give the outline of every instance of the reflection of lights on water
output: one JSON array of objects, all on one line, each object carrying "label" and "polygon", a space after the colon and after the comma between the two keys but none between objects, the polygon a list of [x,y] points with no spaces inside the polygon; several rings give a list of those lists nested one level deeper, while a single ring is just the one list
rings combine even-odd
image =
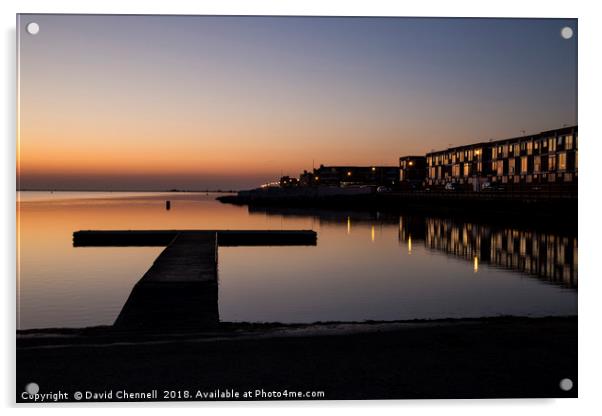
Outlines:
[{"label": "reflection of lights on water", "polygon": [[478,271],[479,264],[477,255],[476,257],[475,255],[473,263],[473,267],[474,273],[477,273]]},{"label": "reflection of lights on water", "polygon": [[411,236],[412,235],[408,236],[408,254],[411,254],[412,250],[412,243]]},{"label": "reflection of lights on water", "polygon": [[348,216],[347,221],[347,234],[349,235],[351,232],[351,221],[350,216]]},{"label": "reflection of lights on water", "polygon": [[371,241],[374,242],[375,240],[375,229],[373,224],[371,227]]}]

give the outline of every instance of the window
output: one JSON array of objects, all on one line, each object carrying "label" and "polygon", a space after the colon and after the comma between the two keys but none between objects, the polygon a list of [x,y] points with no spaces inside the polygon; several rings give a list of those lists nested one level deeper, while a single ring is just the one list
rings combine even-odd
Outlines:
[{"label": "window", "polygon": [[551,152],[556,150],[556,139],[554,138],[550,138],[548,142],[548,150]]},{"label": "window", "polygon": [[464,163],[463,171],[464,169],[463,176],[465,176],[466,177],[470,175],[470,164],[466,163],[465,165]]},{"label": "window", "polygon": [[512,175],[515,173],[515,160],[514,158],[510,158],[508,162],[509,170],[509,174]]},{"label": "window", "polygon": [[525,174],[528,170],[528,158],[525,156],[524,155],[521,159],[521,173]]},{"label": "window", "polygon": [[567,150],[571,150],[573,147],[573,137],[572,135],[568,135],[566,136],[565,149]]},{"label": "window", "polygon": [[508,145],[504,145],[502,146],[503,152],[503,156],[506,157],[508,156]]},{"label": "window", "polygon": [[460,165],[458,164],[454,164],[452,168],[452,176],[455,177],[459,177],[460,175]]},{"label": "window", "polygon": [[532,143],[531,141],[526,144],[527,154],[530,155],[533,153],[533,141]]},{"label": "window", "polygon": [[548,171],[555,171],[556,169],[556,156],[554,155],[552,155],[548,157]]},{"label": "window", "polygon": [[566,153],[563,152],[558,155],[558,169],[562,171],[566,170],[567,164],[567,157]]},{"label": "window", "polygon": [[504,174],[504,162],[500,160],[500,161],[497,162],[497,175],[499,176],[503,176]]},{"label": "window", "polygon": [[563,137],[565,136],[560,136],[557,138],[557,142],[558,146],[562,146],[563,142]]},{"label": "window", "polygon": [[521,144],[517,143],[514,145],[514,149],[515,155],[518,155],[520,152],[520,145]]},{"label": "window", "polygon": [[492,150],[492,159],[497,159],[497,149],[495,146]]},{"label": "window", "polygon": [[539,156],[535,156],[534,159],[534,172],[537,173],[541,172],[541,157]]}]

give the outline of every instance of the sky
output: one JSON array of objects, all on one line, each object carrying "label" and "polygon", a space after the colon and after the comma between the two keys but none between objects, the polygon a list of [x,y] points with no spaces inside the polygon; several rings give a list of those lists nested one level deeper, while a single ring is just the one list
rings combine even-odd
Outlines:
[{"label": "sky", "polygon": [[[397,165],[399,157],[473,142],[518,136],[577,124],[577,19],[492,19],[168,16],[20,15],[18,25],[18,185],[20,189],[152,190],[173,189],[244,189],[277,179],[282,174],[295,175],[318,164],[369,165]],[[29,22],[39,23],[39,33],[31,36],[25,29]],[[576,35],[567,40],[561,36],[561,28],[569,25]]]}]

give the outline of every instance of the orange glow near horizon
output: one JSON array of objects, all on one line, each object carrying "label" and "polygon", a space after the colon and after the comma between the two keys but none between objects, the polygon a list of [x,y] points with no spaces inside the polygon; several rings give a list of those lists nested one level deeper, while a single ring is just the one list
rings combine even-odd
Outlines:
[{"label": "orange glow near horizon", "polygon": [[[90,173],[122,171],[127,172],[154,172],[183,173],[212,171],[245,172],[270,167],[289,169],[311,168],[312,161],[327,164],[368,164],[373,161],[377,164],[395,165],[396,154],[411,146],[411,142],[382,129],[373,129],[374,133],[381,137],[383,144],[367,143],[365,138],[369,132],[349,132],[342,128],[337,120],[332,120],[332,125],[318,132],[316,127],[290,126],[289,130],[277,125],[247,126],[243,128],[235,125],[211,123],[203,126],[194,126],[187,122],[175,127],[169,120],[144,124],[144,120],[130,119],[127,123],[118,116],[107,117],[100,126],[83,113],[72,113],[71,117],[79,121],[64,120],[56,114],[39,117],[45,110],[34,105],[28,105],[29,100],[22,103],[19,144],[21,155],[21,168],[23,173],[38,172],[73,172]],[[343,149],[340,144],[346,140],[351,141]],[[156,116],[159,117],[160,109],[156,109]]]},{"label": "orange glow near horizon", "polygon": [[163,131],[159,125],[153,134],[146,136],[138,132],[124,130],[118,137],[107,128],[90,133],[91,126],[58,123],[54,121],[40,122],[28,122],[29,112],[25,111],[20,131],[18,173],[20,177],[56,176],[61,177],[95,175],[109,178],[119,175],[159,175],[164,176],[177,175],[191,177],[209,175],[219,175],[232,177],[261,176],[267,180],[276,178],[282,173],[296,176],[305,169],[310,170],[312,161],[325,164],[371,164],[394,165],[395,161],[387,145],[370,147],[358,137],[342,152],[340,147],[341,137],[333,136],[334,132],[323,132],[324,139],[305,141],[304,134],[315,137],[315,132],[298,130],[287,139],[277,131],[228,131],[228,126],[214,126],[214,131],[208,131],[194,138],[184,125],[178,130]]}]

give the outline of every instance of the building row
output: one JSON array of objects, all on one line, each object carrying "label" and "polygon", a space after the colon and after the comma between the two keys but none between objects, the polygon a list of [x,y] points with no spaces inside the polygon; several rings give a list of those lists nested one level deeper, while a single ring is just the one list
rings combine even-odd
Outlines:
[{"label": "building row", "polygon": [[404,156],[399,159],[400,181],[420,182],[427,187],[442,187],[451,182],[466,189],[480,190],[485,186],[526,189],[545,186],[573,186],[577,185],[578,151],[578,142],[577,125],[543,132],[536,134],[494,141],[476,143],[428,153],[424,156]]},{"label": "building row", "polygon": [[324,166],[302,173],[298,179],[286,176],[281,178],[280,187],[313,186],[338,186],[365,185],[384,186],[397,189],[442,188],[454,183],[454,189],[480,191],[486,189],[504,190],[561,189],[576,189],[578,165],[578,126],[572,126],[519,137],[464,145],[418,155],[399,157],[399,166]]}]

